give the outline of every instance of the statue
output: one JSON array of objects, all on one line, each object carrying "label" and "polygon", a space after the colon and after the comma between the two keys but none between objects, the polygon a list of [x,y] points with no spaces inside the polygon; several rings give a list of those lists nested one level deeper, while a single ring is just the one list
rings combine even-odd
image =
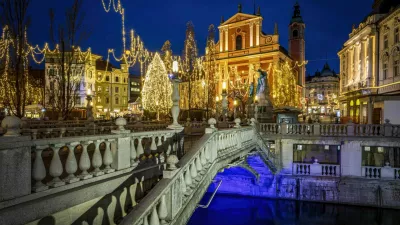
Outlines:
[{"label": "statue", "polygon": [[263,71],[260,69],[257,70],[257,71],[259,74],[257,89],[256,93],[258,94],[256,95],[260,95],[261,93],[265,93],[266,88],[267,89],[267,93],[265,94],[269,94],[269,89],[267,84],[266,86],[267,78],[267,72]]},{"label": "statue", "polygon": [[254,82],[251,82],[249,89],[249,98],[252,99],[254,95]]}]

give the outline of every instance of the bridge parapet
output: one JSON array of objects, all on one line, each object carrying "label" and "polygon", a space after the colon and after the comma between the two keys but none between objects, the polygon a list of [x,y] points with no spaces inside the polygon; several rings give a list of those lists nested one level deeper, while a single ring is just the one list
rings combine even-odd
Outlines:
[{"label": "bridge parapet", "polygon": [[[219,131],[204,135],[186,155],[179,161],[177,169],[164,171],[164,177],[141,202],[135,209],[124,218],[121,224],[132,224],[136,225],[147,224],[184,224],[190,216],[206,189],[219,169],[227,165],[233,156],[235,158],[246,153],[255,147],[254,132],[253,127],[246,127]],[[182,211],[188,210],[186,214]]]}]

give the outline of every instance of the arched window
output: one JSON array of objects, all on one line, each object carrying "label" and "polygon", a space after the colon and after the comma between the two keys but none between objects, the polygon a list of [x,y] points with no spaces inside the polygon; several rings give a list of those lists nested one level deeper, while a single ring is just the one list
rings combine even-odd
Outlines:
[{"label": "arched window", "polygon": [[294,30],[293,33],[293,37],[296,38],[297,38],[299,34],[298,35],[298,30]]},{"label": "arched window", "polygon": [[237,35],[236,40],[236,50],[241,50],[242,48],[242,36],[241,35]]}]

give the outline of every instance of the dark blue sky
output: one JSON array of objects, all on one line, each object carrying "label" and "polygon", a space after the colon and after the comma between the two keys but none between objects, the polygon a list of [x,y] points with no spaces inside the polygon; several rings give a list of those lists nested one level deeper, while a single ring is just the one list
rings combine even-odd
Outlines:
[{"label": "dark blue sky", "polygon": [[[221,16],[227,19],[236,14],[238,2],[242,3],[244,13],[253,13],[253,0],[121,0],[126,12],[125,25],[128,30],[133,29],[140,35],[146,46],[150,51],[158,51],[166,40],[170,40],[174,54],[181,54],[185,36],[186,22],[190,20],[194,23],[197,43],[201,54],[203,54],[207,35],[207,29],[210,24],[219,25]],[[339,72],[339,62],[337,53],[347,39],[353,24],[358,24],[371,10],[372,0],[298,0],[301,7],[301,13],[306,24],[306,59],[310,61],[307,67],[307,73],[313,74],[317,69],[321,69],[327,58],[332,68]],[[121,34],[121,16],[113,12],[106,13],[103,8],[101,0],[86,0],[84,7],[86,18],[85,24],[93,31],[89,39],[82,44],[83,48],[92,47],[93,52],[102,55],[106,58],[108,48],[114,48],[120,50],[122,45]],[[256,5],[261,7],[261,12],[264,19],[263,24],[263,31],[267,33],[273,33],[274,22],[278,23],[280,35],[280,42],[286,49],[288,45],[288,25],[293,12],[293,6],[296,0],[281,0],[277,1],[256,0]],[[60,18],[64,13],[64,7],[71,4],[72,0],[32,0],[31,9],[32,24],[29,30],[31,44],[42,45],[49,40],[49,22],[48,9],[53,7]],[[107,5],[109,0],[104,0]]]}]

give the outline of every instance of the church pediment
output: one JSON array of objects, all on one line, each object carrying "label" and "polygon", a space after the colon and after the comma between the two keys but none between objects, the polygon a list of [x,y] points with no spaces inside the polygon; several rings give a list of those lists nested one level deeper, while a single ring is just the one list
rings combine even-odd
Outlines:
[{"label": "church pediment", "polygon": [[258,16],[252,15],[250,14],[238,13],[236,14],[220,25],[222,26],[243,21],[253,19],[258,18]]}]

